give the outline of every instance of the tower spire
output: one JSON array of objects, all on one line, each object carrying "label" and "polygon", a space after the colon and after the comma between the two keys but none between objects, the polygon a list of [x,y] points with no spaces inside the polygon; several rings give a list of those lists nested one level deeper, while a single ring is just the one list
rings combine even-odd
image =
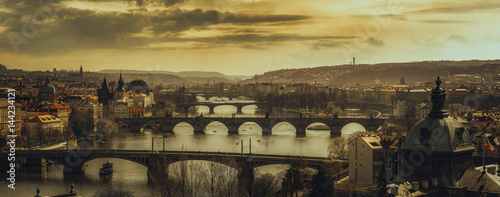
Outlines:
[{"label": "tower spire", "polygon": [[101,89],[108,90],[106,78],[104,76],[104,78]]},{"label": "tower spire", "polygon": [[433,89],[431,94],[432,108],[429,114],[428,115],[429,117],[438,118],[443,118],[447,116],[449,116],[448,115],[444,109],[444,104],[446,95],[444,90],[440,88],[441,82],[440,78],[438,75],[436,82],[435,82],[437,86]]}]

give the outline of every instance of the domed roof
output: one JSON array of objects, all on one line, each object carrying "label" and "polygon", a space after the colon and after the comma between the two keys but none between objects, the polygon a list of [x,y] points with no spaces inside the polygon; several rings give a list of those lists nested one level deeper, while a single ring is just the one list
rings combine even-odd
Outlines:
[{"label": "domed roof", "polygon": [[56,92],[56,90],[54,86],[50,83],[48,78],[47,78],[45,83],[41,86],[39,88],[39,93],[48,93],[55,94]]},{"label": "domed roof", "polygon": [[453,118],[446,117],[442,118],[426,117],[418,122],[409,132],[401,149],[408,150],[415,150],[443,152],[471,151],[475,149],[471,142],[471,138],[468,132],[463,125]]},{"label": "domed roof", "polygon": [[451,152],[472,151],[475,149],[471,142],[471,138],[468,132],[463,125],[456,120],[448,117],[448,115],[443,108],[446,95],[443,90],[439,87],[441,83],[439,76],[436,82],[437,87],[432,90],[431,98],[433,105],[431,110],[427,117],[419,121],[408,133],[403,144],[402,149],[407,150],[435,151],[438,152]]},{"label": "domed roof", "polygon": [[146,82],[141,79],[135,79],[129,84],[128,89],[128,90],[133,91],[133,92],[138,94],[139,93],[144,93],[149,94],[150,91],[151,93],[151,90],[147,84]]}]

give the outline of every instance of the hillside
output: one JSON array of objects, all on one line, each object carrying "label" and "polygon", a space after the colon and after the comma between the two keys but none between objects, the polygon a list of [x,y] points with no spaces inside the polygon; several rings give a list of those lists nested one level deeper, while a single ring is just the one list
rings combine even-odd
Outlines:
[{"label": "hillside", "polygon": [[[478,74],[491,72],[495,72],[500,60],[488,60],[486,61],[474,60],[468,61],[435,61],[398,63],[391,63],[355,65],[324,66],[311,68],[289,69],[285,69],[267,72],[261,75],[257,75],[250,79],[242,81],[242,83],[264,82],[283,83],[287,84],[296,83],[314,83],[330,85],[349,83],[374,84],[393,84],[398,83],[401,77],[405,77],[406,82],[422,82],[429,81],[437,75],[446,76],[457,74]],[[492,65],[496,63],[496,67]]]}]

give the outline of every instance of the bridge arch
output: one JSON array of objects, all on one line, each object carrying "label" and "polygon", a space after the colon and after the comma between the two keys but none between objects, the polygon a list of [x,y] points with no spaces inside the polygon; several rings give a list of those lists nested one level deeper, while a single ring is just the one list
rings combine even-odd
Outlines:
[{"label": "bridge arch", "polygon": [[123,121],[118,121],[117,124],[119,128],[126,129],[131,127],[126,123]]},{"label": "bridge arch", "polygon": [[330,136],[331,134],[331,127],[325,122],[319,121],[315,121],[310,123],[305,127],[306,129],[305,133],[307,134],[316,135],[326,135]]},{"label": "bridge arch", "polygon": [[225,124],[219,121],[210,121],[205,127],[205,133],[208,134],[228,134],[229,129],[228,128]]},{"label": "bridge arch", "polygon": [[364,125],[361,124],[357,122],[351,122],[342,126],[341,132],[341,136],[346,137],[347,137],[352,134],[360,131],[363,132],[367,131],[367,130]]},{"label": "bridge arch", "polygon": [[161,127],[161,125],[159,121],[157,120],[151,120],[146,122],[142,124],[141,125],[141,129],[152,129],[150,128],[159,127],[157,128]]},{"label": "bridge arch", "polygon": [[263,128],[258,123],[251,121],[247,121],[249,122],[245,122],[238,126],[238,133],[241,134],[262,134],[263,132]]},{"label": "bridge arch", "polygon": [[237,113],[239,111],[238,106],[231,104],[225,104],[221,103],[221,104],[213,106],[213,110],[214,114],[217,108],[218,109],[217,111],[221,109],[222,108],[229,108],[227,107],[231,108],[231,109],[227,111],[231,111],[231,113]]},{"label": "bridge arch", "polygon": [[188,122],[181,121],[173,124],[172,131],[175,134],[194,134],[194,128],[192,124]]},{"label": "bridge arch", "polygon": [[[295,135],[297,132],[297,126],[287,121],[280,121],[271,126],[271,133],[274,135]],[[278,129],[283,131],[277,131]]]}]

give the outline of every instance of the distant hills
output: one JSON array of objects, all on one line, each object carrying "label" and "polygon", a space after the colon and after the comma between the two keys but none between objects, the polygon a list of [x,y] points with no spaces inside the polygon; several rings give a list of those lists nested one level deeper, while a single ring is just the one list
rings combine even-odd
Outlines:
[{"label": "distant hills", "polygon": [[100,73],[104,73],[108,74],[113,73],[118,73],[122,72],[124,74],[140,74],[144,75],[149,74],[162,75],[169,75],[181,77],[187,81],[197,83],[206,83],[210,80],[211,84],[213,81],[220,82],[225,82],[230,83],[248,79],[252,76],[238,75],[225,75],[221,73],[217,72],[197,71],[184,71],[180,72],[162,71],[153,71],[131,70],[125,70],[105,69],[98,72]]},{"label": "distant hills", "polygon": [[500,71],[500,60],[469,60],[467,61],[428,61],[400,63],[390,63],[372,64],[352,65],[325,66],[309,68],[289,69],[285,69],[270,71],[260,75],[256,75],[250,79],[244,80],[243,83],[265,82],[282,83],[287,84],[302,83],[330,85],[350,83],[351,84],[397,84],[403,76],[406,82],[421,82],[432,81],[438,75],[445,77],[457,74],[473,74],[496,73]]}]

